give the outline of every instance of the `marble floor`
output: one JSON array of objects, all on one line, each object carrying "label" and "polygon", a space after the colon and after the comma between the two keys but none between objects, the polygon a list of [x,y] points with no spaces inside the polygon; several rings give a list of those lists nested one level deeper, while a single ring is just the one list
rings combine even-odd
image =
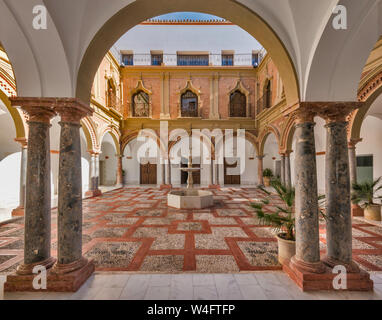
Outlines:
[{"label": "marble floor", "polygon": [[374,292],[329,292],[325,291],[313,292],[302,292],[282,271],[260,272],[232,274],[138,274],[120,273],[102,273],[98,272],[90,278],[80,290],[75,293],[7,293],[3,294],[2,286],[5,276],[0,276],[0,299],[9,300],[382,300],[382,273],[372,273],[371,277],[374,281]]},{"label": "marble floor", "polygon": [[[156,273],[154,272],[171,273],[191,272],[198,273],[232,273],[253,271],[282,270],[277,260],[277,243],[271,229],[259,224],[249,203],[264,198],[263,192],[256,188],[228,187],[213,190],[215,202],[214,208],[199,210],[178,210],[167,207],[166,200],[167,190],[151,187],[134,188],[130,187],[110,191],[99,197],[83,200],[84,221],[83,226],[83,254],[95,262],[97,271],[108,271],[113,272],[122,271]],[[382,227],[358,220],[353,220],[353,259],[364,269],[370,271],[382,271]],[[23,260],[23,234],[24,230],[23,219],[0,226],[0,274],[8,274],[14,272],[17,266]],[[57,212],[52,210],[52,255],[56,257],[57,241]],[[323,220],[320,225],[320,236],[321,254],[325,255],[326,245],[325,224]],[[274,197],[265,209],[269,211],[281,203]]]}]

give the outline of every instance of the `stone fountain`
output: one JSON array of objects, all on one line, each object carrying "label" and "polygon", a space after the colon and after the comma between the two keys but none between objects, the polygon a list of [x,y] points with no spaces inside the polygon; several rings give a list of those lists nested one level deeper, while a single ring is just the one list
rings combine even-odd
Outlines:
[{"label": "stone fountain", "polygon": [[210,207],[214,205],[213,196],[212,192],[203,190],[195,189],[193,186],[193,173],[202,170],[199,168],[192,168],[192,157],[190,152],[187,168],[181,168],[181,170],[188,173],[187,186],[186,190],[174,190],[169,192],[168,197],[168,206],[174,207],[180,209],[200,209]]}]

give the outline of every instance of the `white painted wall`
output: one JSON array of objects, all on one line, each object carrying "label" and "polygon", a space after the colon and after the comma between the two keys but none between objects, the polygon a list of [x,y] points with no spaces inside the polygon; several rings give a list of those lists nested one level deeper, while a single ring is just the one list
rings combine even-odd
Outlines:
[{"label": "white painted wall", "polygon": [[139,185],[140,183],[140,160],[144,165],[148,161],[153,164],[157,164],[157,184],[160,184],[162,175],[162,171],[160,166],[159,155],[159,151],[156,142],[152,139],[148,139],[145,141],[138,141],[137,139],[133,139],[126,147],[124,151],[123,164],[123,168],[125,172],[125,176],[124,178],[126,184]]},{"label": "white painted wall", "polygon": [[272,170],[274,175],[276,174],[276,161],[280,160],[281,158],[279,153],[279,149],[276,137],[273,133],[270,133],[266,139],[264,146],[264,151],[263,168],[267,170],[267,168]]},{"label": "white painted wall", "polygon": [[114,141],[110,133],[106,133],[102,141],[101,147],[100,162],[103,161],[103,169],[100,163],[100,184],[107,186],[111,186],[116,184],[117,162],[117,152]]},{"label": "white painted wall", "polygon": [[16,136],[16,131],[14,123],[12,118],[8,110],[0,99],[0,161],[5,158],[5,157],[14,153],[20,151],[20,144],[14,141],[14,139]]},{"label": "white painted wall", "polygon": [[382,121],[379,117],[369,115],[365,119],[363,123],[361,128],[361,132],[362,142],[358,143],[356,147],[357,156],[364,155],[373,155],[373,179],[376,179],[382,176]]}]

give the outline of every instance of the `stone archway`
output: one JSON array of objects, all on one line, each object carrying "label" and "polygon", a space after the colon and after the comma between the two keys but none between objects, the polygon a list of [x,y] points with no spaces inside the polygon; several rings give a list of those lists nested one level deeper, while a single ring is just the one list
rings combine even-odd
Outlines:
[{"label": "stone archway", "polygon": [[266,49],[274,61],[284,82],[286,98],[289,105],[295,105],[299,100],[299,93],[297,76],[290,56],[281,40],[271,27],[257,14],[246,7],[234,1],[226,0],[196,0],[192,1],[182,0],[162,0],[153,2],[149,0],[138,0],[133,3],[125,7],[108,20],[97,33],[85,53],[79,68],[76,89],[76,97],[84,101],[89,101],[92,84],[91,75],[95,75],[97,69],[101,60],[112,45],[127,31],[144,20],[170,12],[183,11],[194,11],[207,13],[222,17],[230,21],[245,30],[257,39]]}]

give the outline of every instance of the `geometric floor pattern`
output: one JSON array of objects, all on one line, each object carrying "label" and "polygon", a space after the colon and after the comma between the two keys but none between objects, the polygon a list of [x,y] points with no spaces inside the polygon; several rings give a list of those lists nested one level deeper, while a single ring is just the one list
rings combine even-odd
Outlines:
[{"label": "geometric floor pattern", "polygon": [[[102,196],[83,201],[83,256],[94,260],[98,271],[120,271],[176,273],[186,272],[203,273],[233,273],[242,271],[278,270],[282,269],[277,260],[277,243],[270,228],[259,224],[249,203],[261,199],[264,195],[260,190],[253,188],[224,188],[211,190],[214,194],[215,206],[209,209],[197,210],[180,210],[167,207],[167,191],[156,188],[127,188],[110,191]],[[371,271],[382,271],[382,228],[366,223],[353,221],[353,258],[363,269]],[[7,274],[14,271],[23,258],[23,218],[0,226],[0,274]],[[57,211],[52,210],[52,255],[56,257],[57,239]],[[321,253],[325,254],[325,226],[323,221],[320,227]],[[276,198],[265,208],[270,211],[273,206],[280,204]]]}]

